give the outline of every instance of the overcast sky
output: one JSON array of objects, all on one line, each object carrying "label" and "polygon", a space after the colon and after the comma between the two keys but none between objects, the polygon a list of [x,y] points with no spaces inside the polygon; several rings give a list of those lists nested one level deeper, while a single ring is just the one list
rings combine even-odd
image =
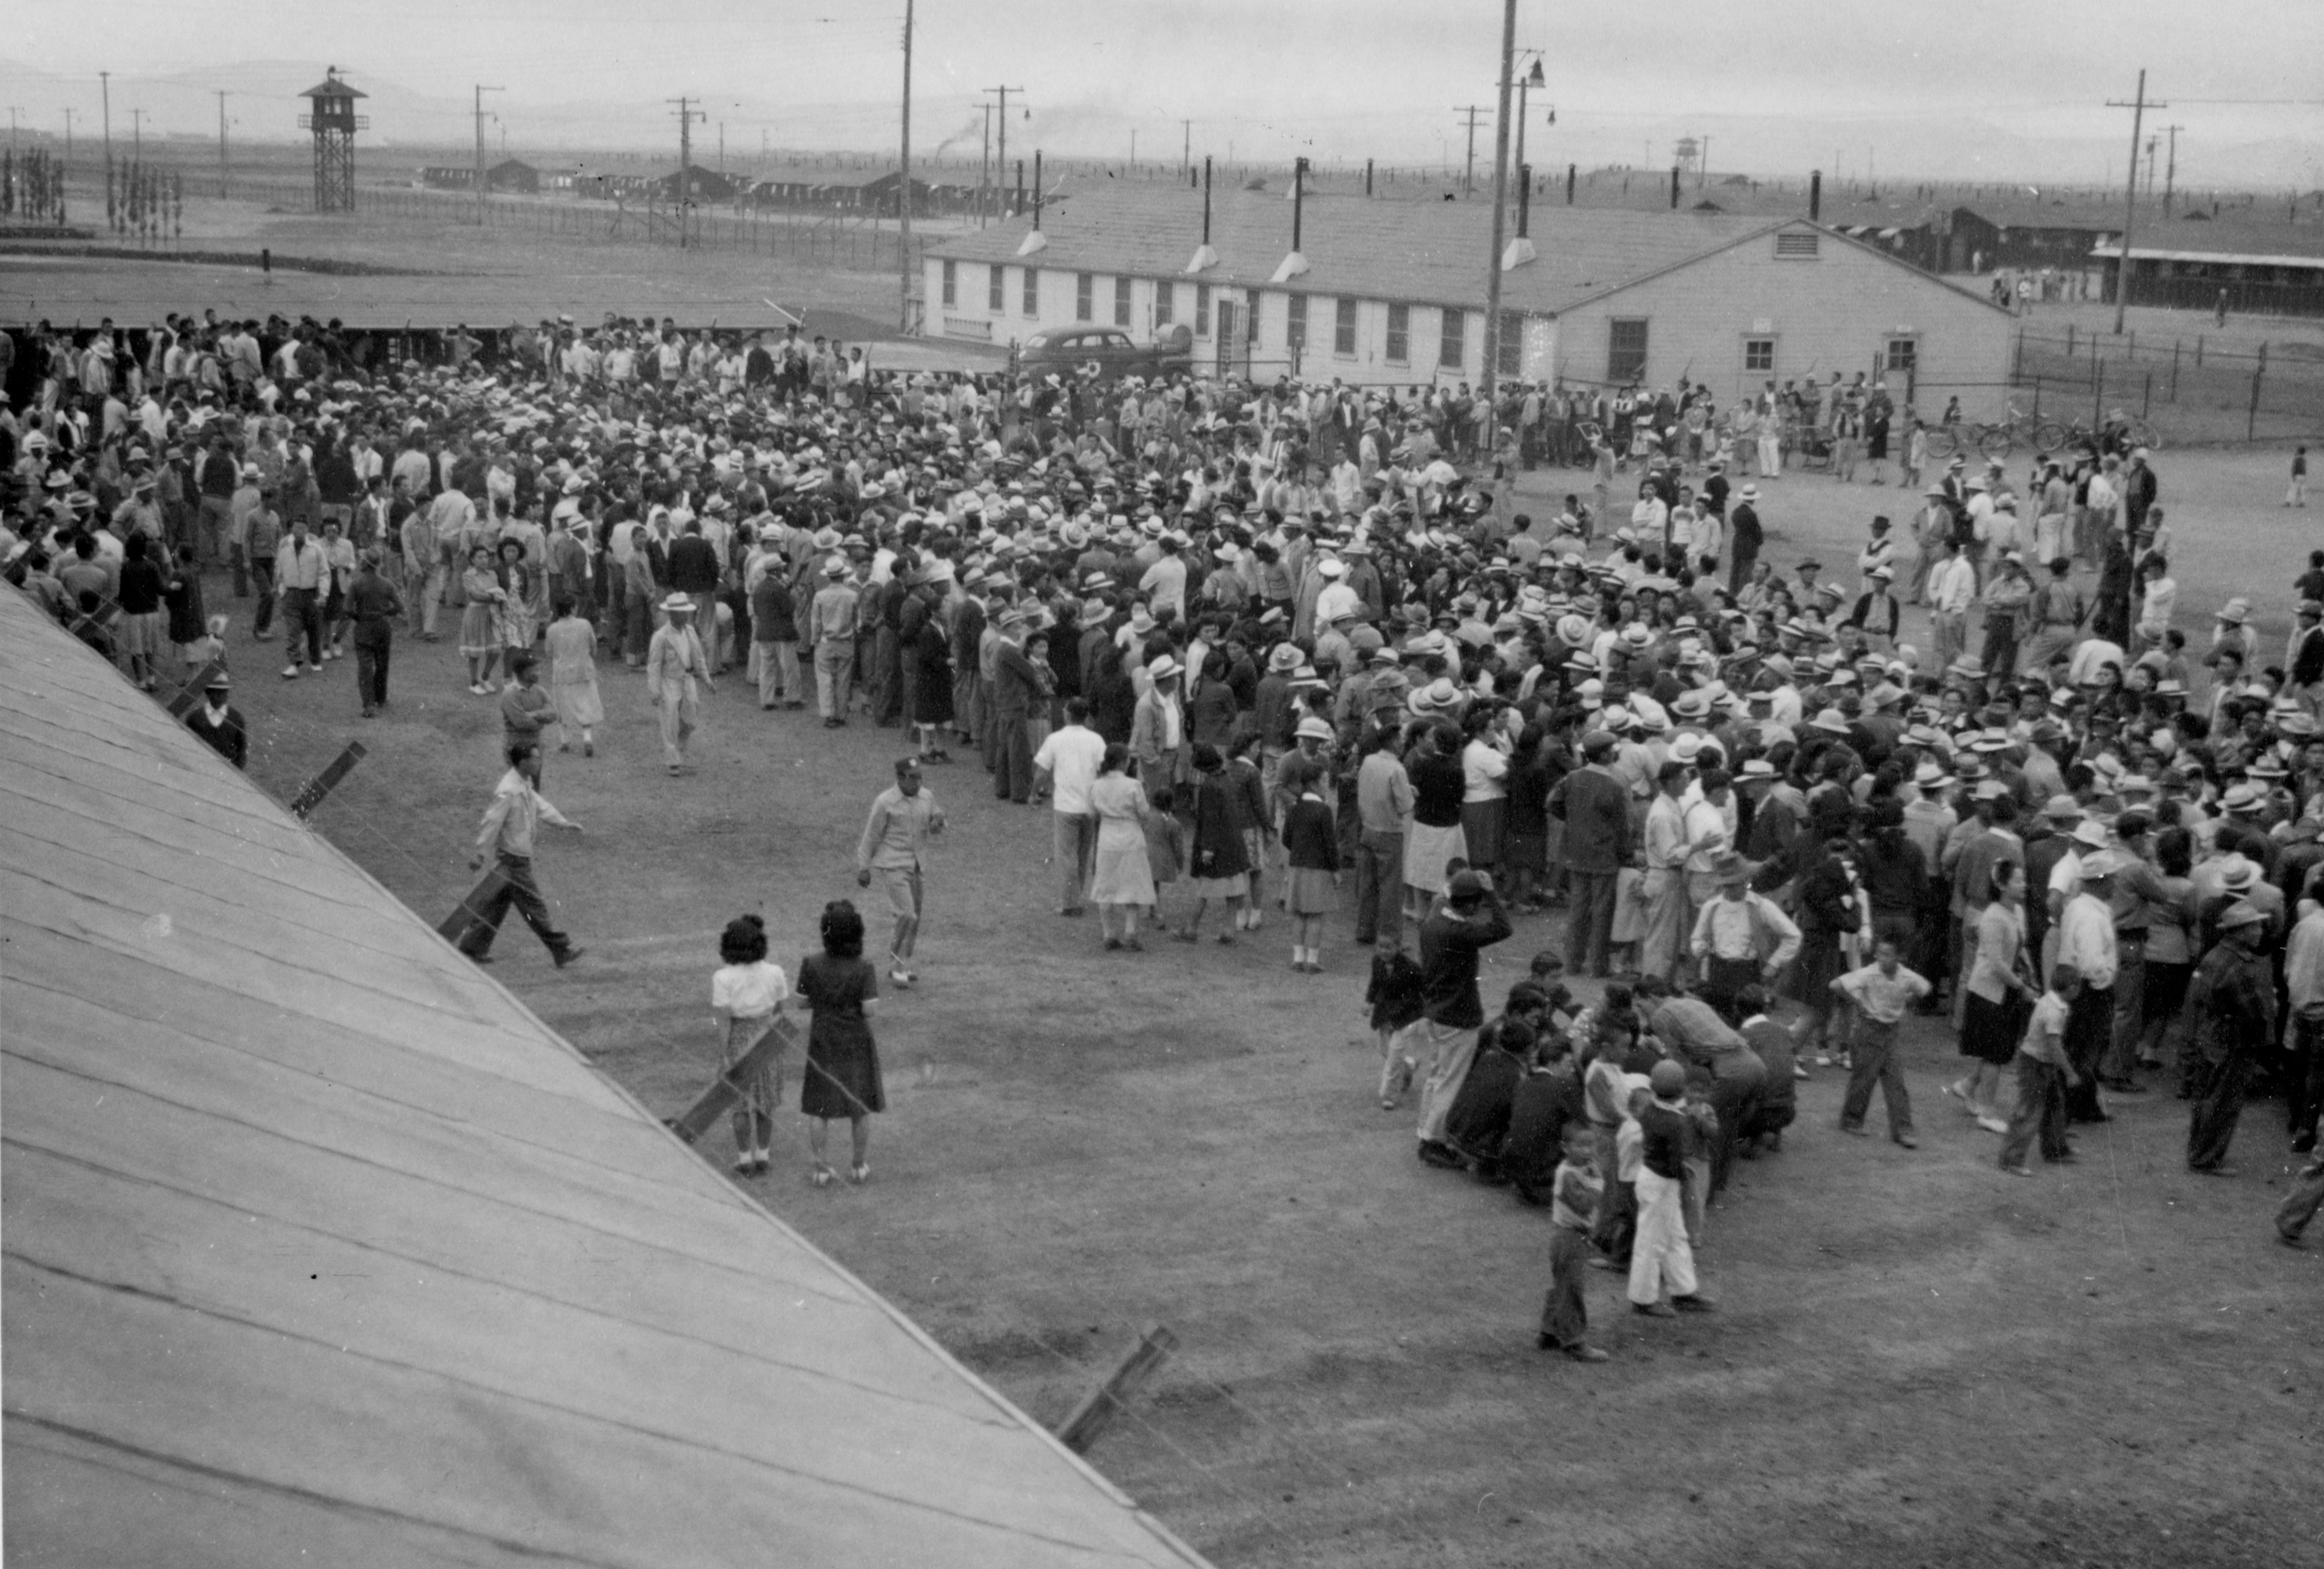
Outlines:
[{"label": "overcast sky", "polygon": [[[1652,8],[1518,3],[1517,43],[1546,51],[1529,140],[1536,162],[1669,162],[1671,137],[1691,128],[1711,133],[1714,166],[1779,173],[1807,157],[1897,173],[2039,175],[1987,162],[2025,154],[2020,138],[2077,160],[2128,139],[2127,117],[2102,102],[2130,96],[2143,64],[2193,168],[2231,146],[2282,143],[2300,169],[2324,159],[2324,9],[2319,0],[2210,0],[2200,7],[2083,0],[1951,0],[1940,6],[1840,5],[1828,0],[1666,0]],[[164,128],[208,130],[194,93],[122,87],[124,78],[168,77],[195,90],[209,73],[257,60],[328,62],[417,93],[464,99],[477,80],[508,88],[489,100],[523,142],[526,110],[595,104],[616,142],[651,133],[666,97],[701,95],[739,144],[890,146],[903,7],[881,0],[417,0],[319,6],[311,0],[97,0],[104,27],[83,6],[20,6],[3,48],[15,63],[75,80],[13,84],[9,100],[38,116],[80,84],[94,115],[97,69],[115,72],[116,125],[140,91]],[[1142,156],[1176,155],[1189,117],[1196,150],[1250,156],[1459,160],[1466,143],[1453,106],[1491,102],[1501,10],[1495,0],[927,0],[918,9],[916,142],[926,150],[964,130],[983,88],[1024,87],[1034,118],[1012,125],[1012,142],[1119,158],[1135,129]],[[2306,98],[2310,105],[2196,102]],[[2097,177],[2078,163],[2056,178]]]}]

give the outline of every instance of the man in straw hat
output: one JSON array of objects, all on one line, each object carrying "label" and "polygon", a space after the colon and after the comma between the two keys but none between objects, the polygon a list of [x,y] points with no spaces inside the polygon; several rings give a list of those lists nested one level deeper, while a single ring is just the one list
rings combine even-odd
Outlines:
[{"label": "man in straw hat", "polygon": [[1773,980],[1796,956],[1803,939],[1798,927],[1778,906],[1749,888],[1754,868],[1743,856],[1730,852],[1719,855],[1713,867],[1720,895],[1702,904],[1693,924],[1689,947],[1702,967],[1698,993],[1732,1021],[1738,1018],[1737,999],[1743,987]]},{"label": "man in straw hat", "polygon": [[185,720],[191,732],[238,770],[246,768],[248,735],[244,716],[229,704],[230,679],[222,669],[213,673],[205,684],[202,705],[189,712]]},{"label": "man in straw hat", "polygon": [[813,642],[818,700],[825,728],[844,726],[850,697],[858,624],[859,593],[847,581],[850,569],[846,558],[835,554],[828,558],[822,568],[824,585],[811,600],[807,632]]},{"label": "man in straw hat", "polygon": [[2261,955],[2270,928],[2267,918],[2250,900],[2238,899],[2218,916],[2219,939],[2200,962],[2190,984],[2185,1014],[2194,1024],[2192,1046],[2203,1063],[2190,1117],[2187,1148],[2187,1168],[2200,1175],[2229,1176],[2226,1161],[2256,1056],[2274,1036],[2275,1000],[2268,961]]},{"label": "man in straw hat", "polygon": [[686,747],[696,728],[699,715],[698,678],[703,691],[715,689],[704,645],[693,624],[696,602],[686,593],[673,591],[660,605],[666,619],[649,642],[645,669],[649,697],[658,709],[667,771],[676,776],[687,768]]}]

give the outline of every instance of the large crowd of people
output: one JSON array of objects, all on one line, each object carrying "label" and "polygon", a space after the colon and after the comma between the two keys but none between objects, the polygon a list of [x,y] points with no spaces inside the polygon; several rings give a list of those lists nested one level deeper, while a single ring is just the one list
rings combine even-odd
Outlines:
[{"label": "large crowd of people", "polygon": [[[1687,1251],[1733,1162],[1780,1146],[1797,1076],[1832,1065],[1849,1074],[1840,1127],[1863,1133],[1875,1088],[1899,1144],[1918,1137],[1895,1043],[1908,1017],[1948,1020],[1964,1065],[1942,1099],[1993,1134],[2002,1171],[2072,1158],[2072,1128],[2107,1120],[2110,1098],[2161,1091],[2190,1099],[2189,1169],[2220,1173],[2249,1092],[2281,1094],[2293,1149],[2314,1150],[2324,1059],[2324,551],[2284,564],[2290,639],[2263,645],[2247,595],[2197,614],[2180,602],[2159,475],[2149,453],[2104,438],[2023,467],[1895,452],[1907,489],[1847,560],[1771,560],[1764,520],[1796,431],[1882,462],[1898,410],[1880,385],[1766,391],[1717,414],[1704,388],[1606,395],[1519,386],[1498,400],[1320,383],[877,373],[804,333],[690,333],[667,321],[545,322],[426,364],[384,357],[331,324],[171,319],[149,330],[27,334],[1,432],[10,577],[153,690],[247,639],[283,639],[285,680],[355,654],[360,715],[385,711],[395,641],[456,636],[469,692],[499,706],[511,746],[594,749],[600,679],[638,679],[655,701],[666,767],[686,776],[703,694],[731,671],[768,711],[895,729],[910,761],[867,827],[858,865],[889,889],[893,982],[916,980],[922,768],[980,761],[998,798],[1052,812],[1059,912],[1098,905],[1103,953],[1135,955],[1142,918],[1192,943],[1216,905],[1223,944],[1283,921],[1298,974],[1332,974],[1335,932],[1366,946],[1386,1107],[1418,1084],[1420,1158],[1471,1172],[1549,1207],[1561,1238],[1544,1343],[1585,1354],[1573,1268],[1622,1267],[1640,1312],[1708,1308]],[[1477,994],[1478,955],[1526,923],[1546,950],[1496,1013]],[[1584,482],[1529,516],[1515,487],[1537,463],[1572,463]],[[2278,1223],[2292,1241],[2324,1192],[2319,1161]],[[520,798],[538,755],[512,751]]]}]

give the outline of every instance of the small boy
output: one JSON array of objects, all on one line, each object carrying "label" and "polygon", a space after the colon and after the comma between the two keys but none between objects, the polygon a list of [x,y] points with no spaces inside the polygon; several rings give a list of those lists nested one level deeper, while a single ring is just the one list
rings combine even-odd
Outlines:
[{"label": "small boy", "polygon": [[2307,504],[2306,497],[2308,469],[2307,447],[2302,443],[2296,447],[2291,467],[2291,478],[2284,506],[2304,508]]},{"label": "small boy", "polygon": [[[1370,1008],[1370,1023],[1378,1037],[1382,1061],[1379,1093],[1381,1110],[1395,1111],[1411,1084],[1418,1068],[1404,1030],[1422,1017],[1422,971],[1413,957],[1398,950],[1374,955],[1365,1001]],[[1400,1038],[1405,1048],[1397,1049]]]},{"label": "small boy", "polygon": [[1156,887],[1156,903],[1148,912],[1151,920],[1161,925],[1160,900],[1165,885],[1176,881],[1185,863],[1185,828],[1174,813],[1174,789],[1168,786],[1157,787],[1151,797],[1151,807],[1143,822],[1151,878]]},{"label": "small boy", "polygon": [[2013,1176],[2031,1177],[2026,1158],[2037,1135],[2045,1162],[2070,1163],[2075,1158],[2066,1136],[2065,1091],[2080,1082],[2063,1045],[2070,1006],[2084,987],[2079,970],[2071,964],[2058,964],[2052,971],[2049,986],[2036,1003],[2015,1059],[2017,1076],[2017,1101],[1999,1156],[2000,1169]]},{"label": "small boy", "polygon": [[1886,937],[1876,944],[1874,962],[1833,979],[1830,988],[1837,999],[1855,1005],[1858,1015],[1858,1039],[1841,1113],[1841,1131],[1863,1137],[1873,1086],[1880,1086],[1894,1141],[1907,1149],[1916,1148],[1908,1091],[1895,1057],[1897,1027],[1907,1011],[1932,990],[1927,979],[1901,964],[1897,945]]},{"label": "small boy", "polygon": [[1609,1360],[1609,1353],[1586,1343],[1585,1267],[1590,1253],[1586,1240],[1603,1186],[1589,1153],[1576,1140],[1566,1149],[1554,1175],[1552,1203],[1551,1285],[1545,1296],[1536,1344],[1541,1350],[1556,1350],[1577,1361],[1598,1362]]}]

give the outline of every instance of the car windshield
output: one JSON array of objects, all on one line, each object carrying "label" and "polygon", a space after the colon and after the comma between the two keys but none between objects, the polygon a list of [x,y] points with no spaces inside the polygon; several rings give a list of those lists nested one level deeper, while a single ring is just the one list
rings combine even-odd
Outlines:
[{"label": "car windshield", "polygon": [[1036,332],[1023,340],[1027,348],[1039,348],[1048,346],[1052,340],[1049,334]]}]

